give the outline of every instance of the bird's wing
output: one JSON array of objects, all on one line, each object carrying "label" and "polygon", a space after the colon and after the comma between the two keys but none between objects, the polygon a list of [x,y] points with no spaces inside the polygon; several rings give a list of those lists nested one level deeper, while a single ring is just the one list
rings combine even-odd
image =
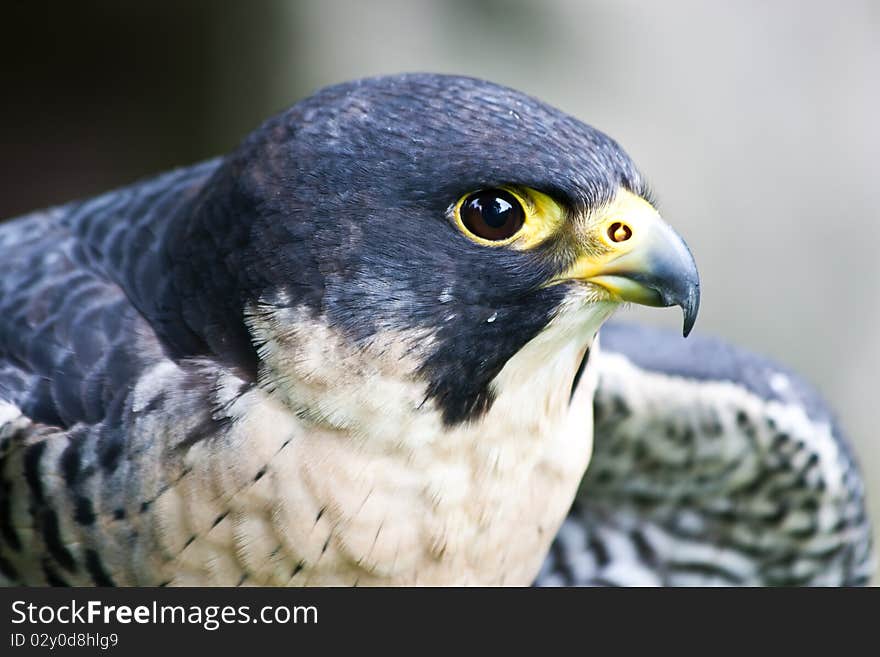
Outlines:
[{"label": "bird's wing", "polygon": [[693,336],[686,341],[673,333],[613,323],[601,331],[601,349],[597,359],[599,386],[594,404],[595,421],[594,456],[569,517],[561,528],[537,584],[597,585],[847,585],[867,583],[872,571],[871,533],[864,506],[862,481],[851,451],[831,412],[814,390],[786,369],[718,341]]},{"label": "bird's wing", "polygon": [[[0,394],[0,577],[19,583],[62,584],[149,583],[150,558],[143,555],[144,573],[133,572],[131,532],[148,531],[137,518],[175,474],[175,460],[144,457],[153,450],[170,450],[167,440],[195,435],[212,421],[210,403],[185,403],[202,388],[192,378],[202,376],[204,364],[176,362],[168,357],[167,346],[153,330],[158,309],[149,305],[163,281],[157,240],[177,204],[191,197],[213,170],[212,162],[85,201],[34,214],[0,225]],[[165,393],[172,378],[185,393],[173,400]],[[132,458],[155,468],[132,467]]]},{"label": "bird's wing", "polygon": [[177,206],[190,200],[217,164],[211,161],[205,165],[184,169],[84,201],[25,216],[0,225],[0,256],[4,265],[0,282],[0,399],[17,406],[25,416],[51,426],[69,427],[81,422],[94,424],[112,412],[112,403],[145,366],[165,355],[165,346],[150,326],[157,323],[162,310],[155,306],[159,288],[168,283],[158,245]]}]

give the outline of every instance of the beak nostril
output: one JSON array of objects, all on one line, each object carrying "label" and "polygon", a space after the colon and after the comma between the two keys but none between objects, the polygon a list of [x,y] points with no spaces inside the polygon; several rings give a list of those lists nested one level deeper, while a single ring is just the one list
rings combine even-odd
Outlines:
[{"label": "beak nostril", "polygon": [[632,231],[629,226],[620,222],[614,222],[609,227],[607,232],[610,239],[614,242],[622,242],[632,238]]}]

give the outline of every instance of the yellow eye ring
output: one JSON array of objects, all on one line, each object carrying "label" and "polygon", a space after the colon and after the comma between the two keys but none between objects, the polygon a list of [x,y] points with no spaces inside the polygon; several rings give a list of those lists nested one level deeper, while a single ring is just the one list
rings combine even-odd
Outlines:
[{"label": "yellow eye ring", "polygon": [[565,212],[552,198],[534,189],[504,186],[496,188],[489,188],[469,193],[460,198],[453,208],[453,218],[459,230],[471,240],[481,245],[496,247],[508,245],[517,250],[527,250],[542,242],[560,229],[564,221]]}]

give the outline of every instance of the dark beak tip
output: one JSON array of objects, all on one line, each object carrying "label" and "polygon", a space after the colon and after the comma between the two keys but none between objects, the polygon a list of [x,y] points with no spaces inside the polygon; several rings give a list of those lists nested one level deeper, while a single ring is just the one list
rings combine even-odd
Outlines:
[{"label": "dark beak tip", "polygon": [[683,337],[687,338],[691,332],[695,322],[695,317],[692,316],[690,317],[685,316],[685,319],[683,325]]},{"label": "dark beak tip", "polygon": [[699,282],[693,285],[689,291],[685,301],[680,304],[683,314],[683,337],[687,338],[691,331],[696,321],[699,309],[700,301],[700,293]]}]

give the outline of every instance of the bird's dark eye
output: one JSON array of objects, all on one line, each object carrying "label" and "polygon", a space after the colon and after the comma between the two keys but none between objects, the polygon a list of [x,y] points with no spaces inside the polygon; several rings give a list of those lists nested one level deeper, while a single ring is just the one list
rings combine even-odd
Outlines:
[{"label": "bird's dark eye", "polygon": [[506,191],[498,189],[480,191],[466,198],[462,204],[460,210],[461,221],[468,230],[478,237],[492,241],[500,241],[511,237],[517,233],[524,223],[525,213],[519,200],[512,194]]}]

